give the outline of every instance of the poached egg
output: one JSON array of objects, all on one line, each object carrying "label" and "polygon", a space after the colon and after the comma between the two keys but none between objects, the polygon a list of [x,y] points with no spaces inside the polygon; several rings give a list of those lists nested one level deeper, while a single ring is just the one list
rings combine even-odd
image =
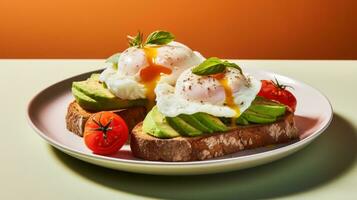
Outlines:
[{"label": "poached egg", "polygon": [[184,71],[177,80],[176,87],[174,87],[166,83],[159,83],[155,90],[158,110],[166,116],[170,117],[174,117],[180,114],[193,114],[199,112],[203,112],[218,117],[237,118],[249,107],[259,91],[261,87],[261,82],[253,77],[249,75],[242,74],[238,69],[232,68],[227,68],[225,72],[213,75],[203,76],[196,75],[192,73],[192,68],[191,68]]},{"label": "poached egg", "polygon": [[156,45],[145,46],[142,48],[134,47],[130,47],[121,54],[118,60],[118,66],[116,70],[113,66],[109,66],[100,74],[100,81],[105,82],[108,88],[113,94],[122,99],[134,100],[135,99],[148,99],[151,105],[155,104],[155,94],[154,90],[158,82],[174,86],[177,79],[182,72],[186,69],[199,64],[205,59],[200,53],[193,51],[186,46],[178,42],[171,42],[165,45],[156,46]]}]

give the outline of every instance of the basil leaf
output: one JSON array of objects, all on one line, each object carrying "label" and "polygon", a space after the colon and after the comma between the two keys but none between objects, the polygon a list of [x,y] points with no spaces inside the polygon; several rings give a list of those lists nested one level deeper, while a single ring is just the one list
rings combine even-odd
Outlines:
[{"label": "basil leaf", "polygon": [[117,69],[118,67],[118,61],[121,54],[122,53],[116,53],[114,54],[108,58],[107,59],[105,62],[108,63],[112,63],[114,69]]},{"label": "basil leaf", "polygon": [[231,63],[227,61],[224,61],[224,65],[227,67],[231,67],[239,70],[240,73],[243,74],[242,69],[235,63]]},{"label": "basil leaf", "polygon": [[147,44],[162,45],[167,44],[175,39],[175,37],[172,33],[165,31],[155,31],[148,36],[146,41],[145,44]]},{"label": "basil leaf", "polygon": [[214,57],[211,57],[202,62],[201,64],[197,66],[192,69],[192,73],[196,74],[197,75],[210,75],[219,73],[224,72],[224,71],[226,68],[223,61],[218,58]]},{"label": "basil leaf", "polygon": [[192,73],[196,74],[197,75],[210,75],[224,72],[227,67],[231,67],[239,70],[241,74],[243,74],[241,69],[237,64],[228,62],[229,61],[223,61],[220,59],[216,57],[212,57],[207,59],[199,65],[195,67],[192,69]]},{"label": "basil leaf", "polygon": [[143,32],[142,34],[139,30],[138,33],[135,37],[129,36],[128,35],[129,41],[129,47],[138,46],[138,47],[142,47],[143,39]]}]

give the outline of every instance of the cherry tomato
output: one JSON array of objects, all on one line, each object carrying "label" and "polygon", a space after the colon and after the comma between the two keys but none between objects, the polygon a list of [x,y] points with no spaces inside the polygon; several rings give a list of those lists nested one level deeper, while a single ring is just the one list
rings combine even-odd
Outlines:
[{"label": "cherry tomato", "polygon": [[124,120],[118,115],[112,112],[106,111],[102,111],[104,112],[99,112],[92,115],[87,121],[85,125],[84,134],[84,140],[87,147],[93,151],[93,153],[103,155],[108,155],[116,153],[120,148],[124,145],[128,138],[128,128]]},{"label": "cherry tomato", "polygon": [[277,101],[285,105],[289,106],[292,110],[294,112],[296,108],[297,102],[297,101],[294,95],[289,91],[285,88],[290,87],[290,86],[280,84],[276,78],[275,82],[271,80],[262,80],[262,86],[260,91],[258,94],[258,96]]}]

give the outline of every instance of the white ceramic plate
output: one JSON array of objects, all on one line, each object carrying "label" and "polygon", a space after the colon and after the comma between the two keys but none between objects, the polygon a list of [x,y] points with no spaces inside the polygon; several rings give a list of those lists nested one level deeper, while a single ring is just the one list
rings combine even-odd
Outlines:
[{"label": "white ceramic plate", "polygon": [[34,97],[29,104],[28,109],[28,118],[30,123],[37,133],[50,144],[56,148],[72,156],[87,162],[109,168],[132,172],[151,174],[174,174],[179,175],[215,173],[236,170],[255,166],[270,162],[284,157],[304,147],[319,136],[328,126],[332,118],[332,108],[327,98],[317,90],[306,84],[288,77],[269,72],[249,68],[243,70],[259,79],[274,79],[275,76],[281,83],[289,85],[295,88],[293,92],[297,99],[298,103],[295,119],[300,135],[300,139],[291,143],[274,146],[242,151],[237,153],[226,156],[204,161],[180,162],[171,162],[149,161],[139,159],[134,157],[131,153],[129,145],[124,146],[116,155],[110,157],[97,155],[90,152],[85,146],[82,138],[67,131],[65,123],[65,117],[68,105],[73,99],[70,88],[73,81],[83,80],[87,78],[92,72],[85,73],[59,82],[43,90]]}]

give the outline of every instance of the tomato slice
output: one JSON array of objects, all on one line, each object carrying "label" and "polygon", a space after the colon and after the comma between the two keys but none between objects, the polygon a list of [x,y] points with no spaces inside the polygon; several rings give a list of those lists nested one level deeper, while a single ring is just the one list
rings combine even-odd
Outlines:
[{"label": "tomato slice", "polygon": [[84,134],[84,141],[87,147],[93,151],[93,153],[103,155],[108,155],[116,153],[120,148],[124,145],[128,138],[128,128],[124,120],[118,115],[112,112],[106,111],[102,111],[104,112],[99,112],[92,115],[87,121],[85,125]]}]

